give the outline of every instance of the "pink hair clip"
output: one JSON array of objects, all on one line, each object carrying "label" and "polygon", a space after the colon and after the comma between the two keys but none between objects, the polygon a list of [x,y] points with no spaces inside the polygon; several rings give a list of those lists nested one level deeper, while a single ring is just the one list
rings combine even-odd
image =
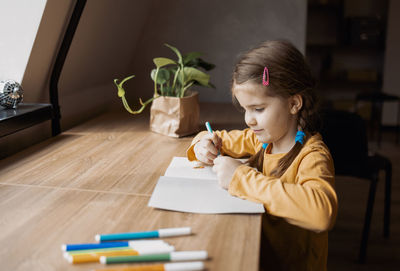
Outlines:
[{"label": "pink hair clip", "polygon": [[264,68],[263,79],[263,84],[264,86],[268,86],[269,84],[269,72],[267,67]]}]

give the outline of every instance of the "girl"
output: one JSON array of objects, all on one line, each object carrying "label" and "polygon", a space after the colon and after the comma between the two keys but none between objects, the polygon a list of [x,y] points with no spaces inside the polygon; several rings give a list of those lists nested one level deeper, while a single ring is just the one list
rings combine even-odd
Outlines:
[{"label": "girl", "polygon": [[[337,199],[334,187],[334,172],[333,161],[328,149],[317,132],[316,96],[314,92],[314,80],[302,54],[290,43],[282,41],[267,41],[246,53],[240,58],[233,71],[232,90],[233,99],[244,111],[245,121],[249,128],[242,131],[217,131],[212,134],[202,132],[196,136],[187,152],[188,159],[200,161],[212,165],[221,186],[229,191],[232,195],[264,204],[266,212],[263,218],[260,265],[267,270],[326,270],[328,250],[328,230],[334,225],[337,209]],[[247,163],[241,163],[235,158],[251,156]]]}]

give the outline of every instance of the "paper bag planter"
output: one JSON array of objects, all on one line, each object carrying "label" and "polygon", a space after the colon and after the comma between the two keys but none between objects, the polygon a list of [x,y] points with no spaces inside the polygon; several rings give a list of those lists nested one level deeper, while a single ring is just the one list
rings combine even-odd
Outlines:
[{"label": "paper bag planter", "polygon": [[148,104],[151,103],[150,129],[155,132],[174,137],[179,137],[197,133],[199,126],[199,110],[198,93],[188,89],[193,85],[200,85],[208,87],[215,87],[209,82],[210,76],[198,69],[200,67],[208,71],[215,67],[214,65],[203,61],[200,57],[200,53],[196,52],[189,53],[183,56],[175,47],[165,44],[169,48],[178,56],[178,61],[163,57],[154,58],[153,61],[156,66],[151,72],[151,77],[154,82],[154,93],[153,97],[144,102],[140,99],[141,108],[135,111],[130,108],[125,98],[125,91],[123,87],[124,82],[134,77],[134,75],[128,77],[118,83],[116,78],[114,82],[118,89],[118,95],[122,100],[124,106],[127,111],[132,114],[140,114]]},{"label": "paper bag planter", "polygon": [[154,100],[151,106],[150,119],[150,129],[155,132],[173,137],[180,137],[193,134],[199,131],[199,111],[198,92],[188,92],[189,95],[182,98],[162,96]]}]

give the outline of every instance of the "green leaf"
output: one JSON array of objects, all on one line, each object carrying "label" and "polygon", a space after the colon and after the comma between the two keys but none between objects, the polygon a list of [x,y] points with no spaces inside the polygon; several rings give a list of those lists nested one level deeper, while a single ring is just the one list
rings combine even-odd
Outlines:
[{"label": "green leaf", "polygon": [[133,114],[138,114],[142,112],[148,104],[149,104],[155,99],[159,97],[160,96],[154,96],[146,101],[147,102],[144,102],[140,99],[139,99],[141,107],[137,110],[132,110],[129,105],[125,97],[125,91],[123,87],[123,84],[127,81],[136,76],[132,75],[125,78],[119,83],[118,84],[118,79],[114,79],[114,83],[116,86],[118,90],[118,95],[122,100],[123,105],[126,110],[130,113]]},{"label": "green leaf", "polygon": [[153,61],[156,66],[156,67],[160,68],[167,65],[174,64],[172,65],[177,65],[177,63],[173,60],[168,58],[162,57],[157,57],[159,58],[154,58]]},{"label": "green leaf", "polygon": [[181,98],[184,97],[185,93],[185,91],[193,85],[196,81],[192,81],[184,87],[181,92],[180,96]]},{"label": "green leaf", "polygon": [[116,86],[118,90],[118,97],[123,97],[125,95],[125,91],[123,87],[123,84],[127,81],[133,78],[134,77],[136,76],[134,75],[130,75],[132,76],[129,76],[125,78],[119,83],[118,82],[119,79],[114,79],[114,83]]},{"label": "green leaf", "polygon": [[209,81],[208,87],[216,89],[215,85],[214,85],[210,82]]},{"label": "green leaf", "polygon": [[155,77],[157,70],[158,69],[154,69],[152,70],[150,75],[152,80],[155,82]]},{"label": "green leaf", "polygon": [[169,80],[170,76],[170,73],[168,69],[163,69],[163,68],[159,70],[159,73],[158,78],[164,80],[165,82]]},{"label": "green leaf", "polygon": [[117,93],[118,97],[123,97],[125,95],[125,91],[124,91],[123,87],[121,87],[118,83],[118,79],[114,79],[114,83],[116,86],[118,91]]},{"label": "green leaf", "polygon": [[190,53],[189,53],[183,56],[183,61],[184,65],[193,66],[189,64],[194,63],[196,62],[194,61],[192,61],[198,59],[202,54],[199,52],[192,52]]},{"label": "green leaf", "polygon": [[164,87],[164,90],[165,96],[175,96],[173,95],[173,91],[172,87],[167,85],[167,86]]},{"label": "green leaf", "polygon": [[171,50],[175,52],[175,53],[178,57],[178,62],[182,67],[183,65],[183,61],[182,56],[178,49],[168,44],[165,44],[165,46],[166,46],[171,49]]},{"label": "green leaf", "polygon": [[195,68],[191,67],[184,67],[185,81],[185,85],[191,81],[196,81],[202,85],[204,86],[208,86],[209,82],[210,76],[199,70]]},{"label": "green leaf", "polygon": [[170,73],[170,74],[175,75],[176,71],[177,73],[178,67],[179,66],[168,66],[170,67],[166,67],[163,69],[168,69]]},{"label": "green leaf", "polygon": [[202,68],[207,71],[211,70],[216,67],[215,66],[215,65],[211,63],[209,63],[200,58],[198,60],[197,66]]},{"label": "green leaf", "polygon": [[134,77],[136,76],[134,75],[130,75],[132,76],[129,76],[125,78],[121,81],[119,85],[122,87],[123,84],[127,81],[133,78]]},{"label": "green leaf", "polygon": [[[169,79],[170,77],[170,73],[168,69],[161,68],[158,72],[157,81],[156,83],[161,85],[166,83]],[[153,81],[155,81],[155,77],[156,75],[157,69],[153,69],[151,72],[151,77]]]},{"label": "green leaf", "polygon": [[142,112],[148,104],[152,102],[152,101],[160,96],[153,97],[149,99],[145,102],[144,102],[140,99],[139,99],[141,106],[138,110],[132,110],[129,105],[125,97],[123,96],[121,97],[123,104],[123,105],[128,112],[132,114],[138,114]]}]

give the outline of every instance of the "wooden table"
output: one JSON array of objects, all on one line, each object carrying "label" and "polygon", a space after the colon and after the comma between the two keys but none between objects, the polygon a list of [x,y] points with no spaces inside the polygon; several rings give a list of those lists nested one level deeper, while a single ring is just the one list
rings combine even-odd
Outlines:
[{"label": "wooden table", "polygon": [[[104,267],[99,264],[70,265],[64,259],[60,248],[63,243],[77,243],[94,242],[95,233],[106,233],[151,230],[161,228],[191,226],[194,234],[190,236],[164,238],[179,250],[207,250],[211,258],[205,262],[208,270],[258,270],[261,223],[261,215],[206,215],[183,213],[154,209],[146,206],[159,176],[163,175],[173,156],[183,156],[193,137],[177,139],[150,132],[148,128],[148,115],[132,116],[124,112],[106,114],[23,151],[0,162],[0,261],[2,270],[88,270]],[[222,126],[224,119],[229,120],[233,117],[229,111],[223,111],[214,123],[216,127]],[[209,110],[203,113],[202,118],[210,118],[215,112]]]}]

